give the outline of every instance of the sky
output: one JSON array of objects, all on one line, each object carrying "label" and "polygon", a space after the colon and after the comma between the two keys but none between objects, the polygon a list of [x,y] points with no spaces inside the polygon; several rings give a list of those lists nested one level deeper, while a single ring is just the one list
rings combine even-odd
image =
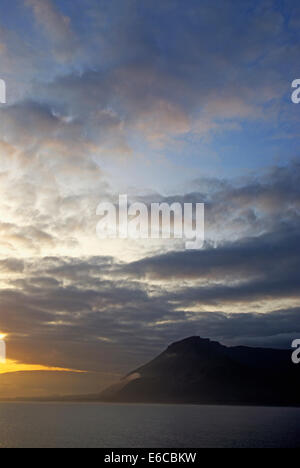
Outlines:
[{"label": "sky", "polygon": [[[6,81],[7,103],[0,105],[0,334],[5,335],[8,362],[0,365],[0,398],[97,392],[163,350],[170,342],[196,334],[225,344],[285,348],[300,334],[299,278],[300,178],[300,106],[291,103],[292,81],[300,77],[300,3],[294,0],[87,0],[1,0],[0,11],[0,78]],[[157,202],[205,203],[205,247],[189,252],[180,240],[100,240],[96,234],[98,203],[116,200],[119,194],[128,194],[130,201]]]}]

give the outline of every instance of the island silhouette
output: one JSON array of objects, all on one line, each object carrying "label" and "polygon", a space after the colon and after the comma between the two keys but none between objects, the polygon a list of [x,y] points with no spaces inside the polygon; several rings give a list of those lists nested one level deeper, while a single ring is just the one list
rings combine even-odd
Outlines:
[{"label": "island silhouette", "polygon": [[285,350],[240,346],[228,347],[214,341],[194,336],[172,344],[157,357],[148,363],[130,373],[118,383],[105,390],[100,396],[101,400],[109,402],[164,403],[217,404],[244,405],[265,405],[300,406],[300,367],[292,363],[290,350]]}]

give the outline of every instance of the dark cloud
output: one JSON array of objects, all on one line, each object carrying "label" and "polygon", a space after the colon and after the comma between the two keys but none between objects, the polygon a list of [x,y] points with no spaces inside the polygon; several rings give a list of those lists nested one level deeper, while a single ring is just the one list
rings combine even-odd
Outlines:
[{"label": "dark cloud", "polygon": [[268,276],[279,277],[289,277],[291,273],[296,273],[299,254],[299,242],[298,227],[293,229],[288,226],[283,232],[268,234],[255,238],[246,239],[232,243],[226,243],[215,248],[207,246],[205,250],[193,251],[172,252],[155,257],[146,258],[126,266],[123,270],[135,276],[167,280],[186,279],[225,280],[233,280],[249,278],[263,278]]},{"label": "dark cloud", "polygon": [[22,273],[24,270],[24,261],[19,259],[9,258],[4,260],[0,260],[0,271],[6,273]]}]

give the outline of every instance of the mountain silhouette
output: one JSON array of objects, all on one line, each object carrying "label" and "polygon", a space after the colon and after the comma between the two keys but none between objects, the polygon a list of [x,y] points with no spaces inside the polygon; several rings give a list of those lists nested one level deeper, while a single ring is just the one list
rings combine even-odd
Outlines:
[{"label": "mountain silhouette", "polygon": [[110,387],[101,394],[101,400],[113,402],[177,403],[214,404],[232,404],[300,406],[300,367],[291,362],[291,351],[239,346],[233,347],[224,346],[217,342],[197,337],[191,337],[172,344],[157,357],[145,365],[135,370],[125,377],[117,384]]}]

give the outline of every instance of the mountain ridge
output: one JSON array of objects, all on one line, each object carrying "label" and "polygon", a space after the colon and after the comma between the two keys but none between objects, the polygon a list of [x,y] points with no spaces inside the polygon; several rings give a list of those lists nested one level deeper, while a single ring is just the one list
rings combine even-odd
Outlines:
[{"label": "mountain ridge", "polygon": [[108,388],[99,396],[102,400],[111,402],[176,403],[227,404],[254,404],[277,405],[300,405],[300,376],[300,370],[291,362],[291,351],[266,348],[253,348],[245,346],[225,346],[216,341],[196,336],[192,336],[171,344],[160,354],[152,360],[126,375],[119,383]]}]

